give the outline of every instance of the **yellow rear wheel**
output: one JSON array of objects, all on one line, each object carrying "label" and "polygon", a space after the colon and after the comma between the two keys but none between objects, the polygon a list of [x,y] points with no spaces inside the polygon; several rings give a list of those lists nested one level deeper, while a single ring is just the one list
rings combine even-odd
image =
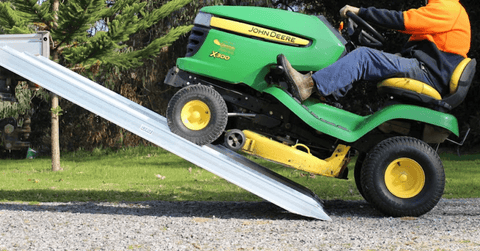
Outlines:
[{"label": "yellow rear wheel", "polygon": [[422,167],[415,160],[408,158],[400,158],[393,161],[387,168],[385,174],[385,183],[388,190],[394,195],[400,198],[411,198],[419,194],[422,190],[425,184],[425,174]]},{"label": "yellow rear wheel", "polygon": [[371,203],[378,209],[384,213],[391,216],[419,216],[428,212],[437,204],[443,194],[445,183],[445,176],[443,166],[437,153],[427,144],[419,139],[404,136],[389,138],[384,140],[371,149],[364,161],[360,171],[361,186],[363,194],[366,200]]}]

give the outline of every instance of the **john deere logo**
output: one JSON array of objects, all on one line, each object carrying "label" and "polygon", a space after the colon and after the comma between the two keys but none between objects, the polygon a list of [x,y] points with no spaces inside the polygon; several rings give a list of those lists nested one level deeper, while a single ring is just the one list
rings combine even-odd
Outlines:
[{"label": "john deere logo", "polygon": [[[286,44],[294,45],[307,46],[310,44],[310,40],[304,39],[278,31],[272,30],[265,28],[254,26],[249,24],[217,17],[212,17],[210,24],[211,26],[236,33],[260,38],[272,41],[280,42]],[[218,41],[220,45],[225,43]],[[230,44],[224,44],[231,46]]]},{"label": "john deere logo", "polygon": [[232,45],[234,44],[224,41],[225,42],[221,42],[217,39],[214,39],[213,43],[221,47],[219,49],[220,52],[232,55],[234,55],[235,50],[236,48]]},{"label": "john deere logo", "polygon": [[250,33],[258,34],[258,35],[267,39],[273,39],[278,40],[284,42],[295,44],[297,38],[292,36],[287,35],[282,33],[271,30],[265,29],[263,29],[259,27],[252,26],[250,30],[247,31]]}]

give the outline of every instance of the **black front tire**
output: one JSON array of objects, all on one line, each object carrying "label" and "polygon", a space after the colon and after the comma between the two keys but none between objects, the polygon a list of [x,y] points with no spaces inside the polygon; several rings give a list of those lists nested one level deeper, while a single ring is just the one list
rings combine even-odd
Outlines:
[{"label": "black front tire", "polygon": [[393,137],[385,140],[381,142],[371,150],[364,161],[361,171],[361,184],[363,193],[367,201],[371,203],[379,210],[388,215],[397,217],[402,216],[419,216],[425,214],[435,207],[443,194],[445,183],[445,175],[442,163],[437,153],[429,145],[418,139],[409,137]]},{"label": "black front tire", "polygon": [[182,88],[173,96],[168,105],[166,115],[169,127],[172,132],[198,145],[203,145],[211,143],[220,137],[226,127],[228,118],[228,110],[225,102],[222,96],[213,88],[203,85],[193,85]]}]

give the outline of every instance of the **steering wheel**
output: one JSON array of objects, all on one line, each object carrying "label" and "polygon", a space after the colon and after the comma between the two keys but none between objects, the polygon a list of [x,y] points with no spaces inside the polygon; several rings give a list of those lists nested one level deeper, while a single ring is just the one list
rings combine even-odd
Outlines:
[{"label": "steering wheel", "polygon": [[381,33],[380,33],[363,19],[358,16],[352,12],[348,11],[346,14],[349,18],[347,28],[347,32],[349,36],[352,40],[355,40],[361,45],[374,48],[382,48],[384,45],[385,39]]}]

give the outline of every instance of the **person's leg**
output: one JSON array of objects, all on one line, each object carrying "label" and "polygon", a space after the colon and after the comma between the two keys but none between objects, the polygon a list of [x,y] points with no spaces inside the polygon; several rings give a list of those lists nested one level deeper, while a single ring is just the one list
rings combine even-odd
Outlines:
[{"label": "person's leg", "polygon": [[338,97],[343,97],[350,88],[352,83],[360,80],[373,81],[379,81],[391,77],[403,77],[412,78],[426,83],[433,86],[433,85],[421,63],[415,59],[405,58],[392,54],[365,47],[361,47],[353,51],[329,66],[313,74],[312,77],[315,82],[320,95],[326,96],[331,95]]},{"label": "person's leg", "polygon": [[311,76],[311,73],[304,75],[295,70],[283,54],[277,55],[277,63],[283,67],[285,72],[285,80],[289,86],[289,90],[295,98],[302,102],[308,98],[312,93],[314,89],[315,84]]}]

